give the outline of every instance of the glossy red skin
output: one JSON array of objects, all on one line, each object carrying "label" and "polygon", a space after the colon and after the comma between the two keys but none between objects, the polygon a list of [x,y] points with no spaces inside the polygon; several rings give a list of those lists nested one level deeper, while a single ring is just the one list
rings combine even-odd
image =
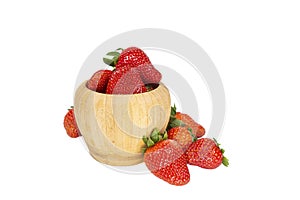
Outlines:
[{"label": "glossy red skin", "polygon": [[147,149],[144,155],[144,160],[147,167],[154,175],[170,184],[179,186],[187,184],[190,179],[189,169],[188,171],[186,156],[183,151],[181,147],[177,142],[173,140],[167,139],[168,140],[163,140],[157,143],[153,146]]},{"label": "glossy red skin", "polygon": [[108,82],[109,79],[112,73],[112,71],[110,70],[100,70],[96,72],[95,72],[92,76],[87,82],[86,86],[91,90],[101,93],[105,93]]},{"label": "glossy red skin", "polygon": [[182,146],[183,151],[186,151],[193,142],[193,138],[190,132],[189,132],[187,127],[182,127],[178,126],[180,127],[175,127],[170,129],[168,132],[168,138],[177,141],[180,146],[181,144],[181,148]]},{"label": "glossy red skin", "polygon": [[137,67],[144,64],[151,64],[149,57],[144,53],[144,51],[136,47],[129,47],[122,51],[118,59],[116,66],[117,70],[118,68],[122,68],[124,66]]},{"label": "glossy red skin", "polygon": [[81,135],[79,129],[78,129],[74,114],[74,112],[73,107],[71,110],[70,108],[64,118],[64,127],[69,137],[70,136],[72,138],[76,138],[80,136]]},{"label": "glossy red skin", "polygon": [[139,72],[134,68],[129,67],[131,66],[124,66],[124,67],[114,70],[112,74],[109,79],[106,90],[107,95],[108,94],[135,94],[140,93],[147,92],[147,89],[144,84],[141,78]]},{"label": "glossy red skin", "polygon": [[223,155],[220,149],[217,145],[214,140],[207,138],[201,138],[196,141],[196,142],[192,143],[186,152],[188,164],[193,165],[199,166],[199,167],[207,169],[214,169],[220,166],[222,162]]},{"label": "glossy red skin", "polygon": [[205,131],[204,127],[199,124],[192,119],[189,115],[179,112],[176,112],[175,118],[181,120],[185,125],[186,123],[186,126],[191,128],[192,129],[192,133],[198,138],[202,137],[205,133]]},{"label": "glossy red skin", "polygon": [[145,84],[152,84],[159,83],[161,81],[162,77],[161,73],[151,64],[143,64],[145,65],[141,65],[137,67],[136,67],[139,71],[142,79]]},{"label": "glossy red skin", "polygon": [[135,47],[131,47],[127,48],[123,51],[122,52],[119,57],[116,65],[116,69],[123,68],[121,67],[127,66],[135,68],[138,68],[139,71],[142,79],[145,84],[152,83],[159,83],[162,77],[161,73],[152,65],[150,60],[148,56],[146,55],[144,51],[139,48]]}]

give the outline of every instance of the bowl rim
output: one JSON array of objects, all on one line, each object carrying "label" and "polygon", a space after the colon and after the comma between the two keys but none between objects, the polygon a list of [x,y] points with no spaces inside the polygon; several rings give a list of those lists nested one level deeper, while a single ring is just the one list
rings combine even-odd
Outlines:
[{"label": "bowl rim", "polygon": [[160,88],[164,87],[166,88],[168,87],[164,86],[166,85],[161,82],[158,83],[158,87],[157,87],[153,90],[141,93],[133,94],[109,94],[97,92],[88,88],[86,85],[88,81],[89,80],[87,80],[83,82],[77,89],[84,84],[84,87],[92,93],[99,95],[108,96],[115,96],[115,97],[119,96],[117,97],[122,96],[130,96],[137,95],[135,96],[142,95],[143,95],[155,92]]}]

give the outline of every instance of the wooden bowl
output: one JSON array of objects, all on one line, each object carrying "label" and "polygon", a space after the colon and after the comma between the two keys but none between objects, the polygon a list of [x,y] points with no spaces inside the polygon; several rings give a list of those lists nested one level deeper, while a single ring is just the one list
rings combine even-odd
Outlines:
[{"label": "wooden bowl", "polygon": [[114,95],[98,93],[91,90],[86,87],[86,80],[78,88],[75,93],[74,106],[75,117],[80,131],[83,137],[91,155],[98,161],[109,165],[124,166],[134,165],[143,162],[143,157],[140,149],[145,145],[142,140],[142,136],[150,134],[154,128],[158,128],[161,132],[165,130],[170,116],[170,95],[168,90],[161,82],[156,89],[149,92],[131,95]]}]

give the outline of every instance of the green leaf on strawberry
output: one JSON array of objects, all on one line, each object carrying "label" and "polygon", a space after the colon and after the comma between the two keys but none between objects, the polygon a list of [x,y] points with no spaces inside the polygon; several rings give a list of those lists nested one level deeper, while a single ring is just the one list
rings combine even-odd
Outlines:
[{"label": "green leaf on strawberry", "polygon": [[108,52],[103,58],[103,62],[108,65],[114,67],[116,66],[118,59],[120,55],[120,53],[116,51],[112,51],[114,52]]}]

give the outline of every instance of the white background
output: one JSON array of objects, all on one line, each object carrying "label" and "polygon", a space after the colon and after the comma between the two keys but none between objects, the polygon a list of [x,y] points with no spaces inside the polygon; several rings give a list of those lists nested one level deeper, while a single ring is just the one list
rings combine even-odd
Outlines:
[{"label": "white background", "polygon": [[[1,100],[0,115],[1,119],[0,160],[0,199],[105,199],[109,198],[136,199],[164,198],[179,199],[190,197],[201,199],[251,199],[258,198],[299,199],[299,144],[300,97],[299,92],[300,15],[298,1],[186,1],[179,3],[172,1],[96,1],[0,1],[0,62]],[[78,72],[86,57],[101,43],[113,36],[126,31],[145,27],[164,28],[179,32],[191,38],[204,48],[214,62],[222,78],[225,89],[227,104],[226,120],[220,142],[226,150],[226,154],[230,160],[230,168],[221,167],[215,170],[205,170],[190,166],[191,180],[188,185],[181,187],[172,186],[149,174],[143,175],[132,175],[120,173],[105,167],[92,159],[78,139],[70,139],[65,133],[62,124],[66,109],[73,103],[73,89]]]}]

